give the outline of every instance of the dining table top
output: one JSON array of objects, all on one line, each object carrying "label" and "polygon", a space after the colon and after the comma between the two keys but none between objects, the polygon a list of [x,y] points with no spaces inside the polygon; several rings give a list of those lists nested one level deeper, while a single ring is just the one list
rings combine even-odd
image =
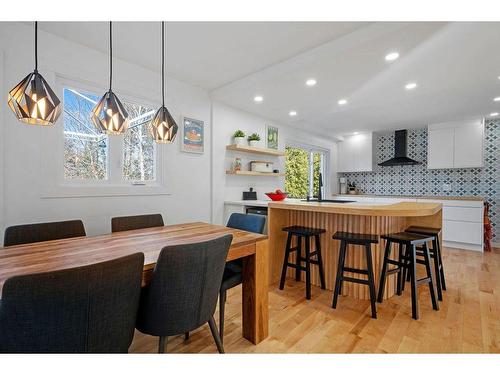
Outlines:
[{"label": "dining table top", "polygon": [[145,258],[144,271],[149,271],[153,269],[163,247],[167,246],[207,241],[228,234],[233,234],[233,240],[228,255],[228,260],[236,259],[246,254],[242,249],[267,239],[266,235],[259,234],[202,222],[189,223],[111,233],[102,235],[70,238],[5,247],[0,249],[0,295],[4,282],[9,278],[14,276],[51,271],[83,266],[113,259],[138,252],[144,253]]}]

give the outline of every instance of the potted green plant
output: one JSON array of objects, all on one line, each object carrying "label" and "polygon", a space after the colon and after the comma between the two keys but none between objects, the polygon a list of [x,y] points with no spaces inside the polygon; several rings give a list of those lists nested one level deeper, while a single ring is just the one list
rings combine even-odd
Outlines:
[{"label": "potted green plant", "polygon": [[259,144],[261,138],[260,138],[259,134],[255,133],[252,133],[248,138],[249,143],[251,147],[257,147]]},{"label": "potted green plant", "polygon": [[238,145],[244,145],[245,143],[245,133],[241,130],[236,130],[233,135],[235,144]]}]

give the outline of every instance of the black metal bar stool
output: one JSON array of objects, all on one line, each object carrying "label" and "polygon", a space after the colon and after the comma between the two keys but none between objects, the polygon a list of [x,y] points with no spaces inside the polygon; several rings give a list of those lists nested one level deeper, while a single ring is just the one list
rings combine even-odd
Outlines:
[{"label": "black metal bar stool", "polygon": [[[339,258],[337,269],[337,273],[332,304],[332,308],[336,308],[338,296],[341,292],[342,286],[344,281],[362,284],[369,286],[372,318],[377,319],[376,306],[376,300],[375,283],[373,271],[373,266],[371,250],[371,244],[378,243],[378,236],[370,234],[362,234],[343,232],[336,232],[332,238],[340,241]],[[345,267],[346,252],[349,244],[354,245],[365,246],[365,253],[367,268],[366,270],[347,267]],[[366,275],[368,279],[351,278],[353,277],[344,276],[344,272],[347,272]]]},{"label": "black metal bar stool", "polygon": [[[404,284],[403,271],[409,267],[411,286],[412,312],[413,319],[417,320],[419,316],[417,288],[420,284],[428,284],[430,292],[432,304],[434,310],[439,310],[439,306],[434,287],[434,278],[431,270],[429,249],[427,243],[432,241],[435,237],[405,232],[402,232],[380,236],[386,240],[386,244],[378,294],[378,302],[382,302],[385,285],[386,277],[391,274],[396,272],[398,273],[397,282],[397,294],[401,295],[402,288]],[[391,246],[393,242],[399,244],[399,256],[398,260],[390,260]],[[417,280],[416,269],[417,263],[421,263],[425,265],[426,271],[426,277]],[[417,259],[417,246],[422,245],[422,249],[424,260],[420,262]],[[388,269],[389,264],[396,265],[394,269]]]},{"label": "black metal bar stool", "polygon": [[[320,235],[326,232],[324,229],[313,228],[301,226],[291,226],[283,228],[283,231],[288,232],[285,252],[279,289],[283,290],[286,276],[287,268],[290,267],[296,270],[295,276],[297,281],[300,281],[301,275],[301,271],[305,271],[306,275],[306,299],[311,299],[311,279],[310,264],[314,264],[318,265],[320,278],[321,288],[326,289],[322,258],[321,254]],[[296,250],[297,254],[295,264],[289,262],[289,255]],[[312,237],[314,237],[315,243],[315,249],[311,251],[310,241]],[[292,240],[294,236],[297,238],[297,246],[292,248]],[[304,239],[305,255],[302,257],[302,239]],[[301,262],[306,262],[304,267]],[[310,259],[315,256],[317,259]]]},{"label": "black metal bar stool", "polygon": [[[429,249],[430,253],[430,257],[433,259],[434,265],[434,274],[436,279],[436,283],[438,298],[439,301],[442,301],[442,290],[446,290],[446,286],[443,262],[442,261],[441,249],[439,240],[439,236],[441,232],[441,228],[437,228],[416,226],[410,226],[404,231],[406,232],[415,233],[423,235],[429,235],[434,237],[434,240],[432,242],[432,248]],[[417,255],[423,259],[424,255],[421,247],[417,247]],[[409,272],[408,277],[407,281],[409,281]]]}]

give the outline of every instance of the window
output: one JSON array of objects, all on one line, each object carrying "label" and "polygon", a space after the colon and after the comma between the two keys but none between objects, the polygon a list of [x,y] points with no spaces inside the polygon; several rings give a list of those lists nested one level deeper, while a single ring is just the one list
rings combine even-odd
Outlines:
[{"label": "window", "polygon": [[[100,98],[99,96],[86,90],[79,90],[65,87],[63,95],[64,145],[64,180],[79,180],[96,181],[111,180],[115,183],[122,181],[130,182],[139,181],[154,181],[156,177],[156,150],[155,143],[149,134],[148,124],[156,112],[152,109],[143,105],[124,100],[123,104],[128,112],[130,120],[129,126],[122,137],[109,139],[107,135],[100,133],[91,120],[92,109]],[[121,172],[109,167],[121,164]]]},{"label": "window", "polygon": [[286,146],[285,151],[285,190],[291,198],[303,198],[317,196],[319,185],[319,174],[321,173],[323,177],[323,186],[327,182],[325,169],[326,152],[305,147]]},{"label": "window", "polygon": [[99,99],[96,95],[85,92],[78,92],[74,90],[65,88],[63,96],[64,146],[64,178],[67,180],[103,180],[107,179],[108,139],[106,135],[100,134],[91,120],[91,112],[96,103]]},{"label": "window", "polygon": [[124,135],[123,154],[123,165],[122,176],[124,180],[139,181],[149,181],[155,179],[155,143],[149,133],[148,125],[156,112],[144,106],[123,102],[124,105],[131,119],[129,126]]}]

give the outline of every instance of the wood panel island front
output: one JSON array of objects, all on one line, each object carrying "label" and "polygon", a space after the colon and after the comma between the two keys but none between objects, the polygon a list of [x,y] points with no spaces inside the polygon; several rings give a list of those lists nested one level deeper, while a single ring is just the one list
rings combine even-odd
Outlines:
[{"label": "wood panel island front", "polygon": [[[286,239],[286,234],[282,229],[287,226],[298,225],[325,229],[326,233],[321,236],[321,246],[327,289],[333,290],[338,261],[339,241],[331,239],[334,233],[340,231],[381,235],[403,231],[410,225],[426,226],[438,228],[442,228],[442,205],[438,203],[426,203],[404,202],[388,204],[338,203],[287,200],[282,202],[273,202],[268,205],[268,222],[270,283],[278,283],[284,258]],[[360,299],[369,299],[369,291],[366,285],[343,283],[342,295]],[[347,267],[366,269],[366,264],[363,249],[357,246],[347,253],[346,263]],[[375,280],[378,288],[385,243],[381,239],[378,244],[372,246]],[[392,275],[387,278],[384,295],[384,299],[395,295],[396,275]],[[318,268],[314,265],[311,269],[311,279],[313,285],[320,285]],[[293,270],[288,270],[287,277],[294,277]],[[346,274],[353,277],[364,277],[359,275],[353,275]],[[295,253],[290,259],[294,263]]]}]

